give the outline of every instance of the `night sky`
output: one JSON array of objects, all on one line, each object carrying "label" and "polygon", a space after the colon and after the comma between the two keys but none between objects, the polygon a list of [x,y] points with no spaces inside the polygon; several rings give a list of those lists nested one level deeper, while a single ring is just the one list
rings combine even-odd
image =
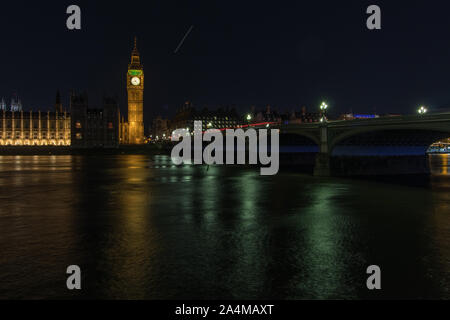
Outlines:
[{"label": "night sky", "polygon": [[[0,95],[9,101],[14,93],[18,94],[27,110],[53,108],[55,93],[59,87],[67,108],[70,88],[88,91],[91,106],[100,106],[102,94],[117,95],[120,99],[121,110],[126,111],[126,72],[135,34],[138,38],[138,46],[145,68],[145,98],[144,109],[146,124],[156,115],[170,116],[184,101],[189,100],[198,106],[234,105],[243,113],[251,104],[261,108],[268,104],[280,110],[299,110],[302,105],[315,110],[321,100],[326,100],[335,114],[352,111],[363,113],[413,113],[421,103],[433,108],[450,106],[450,25],[448,1],[235,1],[146,1],[2,1],[0,5],[1,60]],[[69,31],[66,27],[66,8],[72,4],[80,5],[82,12],[82,31]],[[366,28],[366,9],[371,4],[380,5],[382,12],[382,30],[371,31]],[[191,25],[193,29],[178,52],[173,52]]]}]

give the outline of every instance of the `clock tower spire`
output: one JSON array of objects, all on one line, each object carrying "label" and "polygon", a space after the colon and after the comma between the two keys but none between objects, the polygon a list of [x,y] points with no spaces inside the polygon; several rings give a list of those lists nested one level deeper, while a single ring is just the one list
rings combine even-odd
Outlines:
[{"label": "clock tower spire", "polygon": [[128,108],[128,144],[143,144],[144,142],[143,104],[144,76],[143,66],[140,61],[140,56],[137,47],[137,40],[135,36],[134,41],[134,47],[132,51],[130,63],[128,67],[127,78]]}]

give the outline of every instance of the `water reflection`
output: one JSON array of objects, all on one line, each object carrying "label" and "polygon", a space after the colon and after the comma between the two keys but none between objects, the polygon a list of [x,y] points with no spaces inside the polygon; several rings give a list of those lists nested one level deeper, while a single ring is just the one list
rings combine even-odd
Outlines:
[{"label": "water reflection", "polygon": [[[428,184],[403,184],[343,179],[319,179],[306,175],[282,171],[275,177],[261,177],[258,169],[220,166],[174,166],[167,156],[122,155],[118,156],[4,156],[0,157],[0,276],[0,297],[19,298],[146,298],[153,299],[226,298],[256,299],[261,298],[289,299],[310,298],[450,298],[450,237],[448,159],[444,156],[430,159],[433,175]],[[378,264],[382,267],[384,290],[380,293],[370,293],[365,289],[366,269],[369,264]],[[71,264],[79,264],[83,271],[83,292],[68,292],[65,288],[65,268]]]},{"label": "water reflection", "polygon": [[69,261],[75,261],[72,249],[77,238],[76,229],[74,224],[76,213],[71,205],[75,193],[74,172],[70,156],[62,156],[52,164],[52,157],[48,156],[33,157],[29,156],[0,156],[0,253],[0,297],[17,298],[41,298],[58,295],[64,291],[57,284],[65,279],[63,264],[68,266]]},{"label": "water reflection", "polygon": [[431,172],[434,175],[449,175],[449,173],[448,169],[450,166],[450,159],[449,154],[431,154],[427,157],[429,157],[429,161]]}]

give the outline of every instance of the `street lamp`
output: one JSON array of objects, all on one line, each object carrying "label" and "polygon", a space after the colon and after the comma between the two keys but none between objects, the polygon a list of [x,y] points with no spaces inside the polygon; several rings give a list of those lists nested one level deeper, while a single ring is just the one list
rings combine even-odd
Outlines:
[{"label": "street lamp", "polygon": [[249,113],[247,116],[247,121],[251,121],[252,117]]},{"label": "street lamp", "polygon": [[427,109],[425,106],[421,106],[418,110],[419,115],[420,114],[424,114],[427,113],[428,110]]},{"label": "street lamp", "polygon": [[321,113],[321,117],[320,122],[326,122],[326,111],[328,108],[328,106],[326,102],[322,102],[320,106]]}]

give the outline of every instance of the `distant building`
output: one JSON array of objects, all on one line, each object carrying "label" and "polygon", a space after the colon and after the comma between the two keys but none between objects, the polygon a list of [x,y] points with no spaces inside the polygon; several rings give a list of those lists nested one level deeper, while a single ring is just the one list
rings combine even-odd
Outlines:
[{"label": "distant building", "polygon": [[309,123],[320,122],[320,121],[323,116],[321,112],[308,112],[306,108],[307,107],[302,107],[300,112],[295,111],[291,111],[287,117],[287,118],[283,119],[284,121],[292,124],[305,123]]},{"label": "distant building", "polygon": [[119,143],[122,144],[128,144],[129,142],[129,124],[122,115],[121,117],[120,115],[119,137]]},{"label": "distant building", "polygon": [[204,131],[208,129],[218,129],[235,128],[242,124],[234,108],[219,108],[216,110],[209,110],[207,107],[200,110],[196,109],[191,102],[187,102],[179,109],[178,109],[174,118],[170,123],[171,132],[177,129],[187,129],[192,132],[194,130],[194,121],[202,121],[202,128],[195,128]]},{"label": "distant building", "polygon": [[58,90],[56,94],[55,105],[55,112],[61,113],[63,112],[62,101],[61,103],[61,98],[59,90]]},{"label": "distant building", "polygon": [[20,100],[21,99],[16,98],[16,100],[13,99],[15,98],[12,98],[10,110],[14,112],[18,112],[22,111],[22,104]]},{"label": "distant building", "polygon": [[264,111],[257,112],[257,113],[253,115],[251,122],[256,123],[270,122],[277,123],[281,123],[282,119],[282,115],[280,114],[276,111],[272,110],[270,105],[268,105]]},{"label": "distant building", "polygon": [[71,146],[75,148],[81,148],[104,147],[109,148],[114,147],[118,147],[119,143],[119,136],[120,114],[118,105],[116,100],[111,98],[104,98],[103,104],[103,108],[88,108],[88,99],[86,95],[73,95],[71,98]]},{"label": "distant building", "polygon": [[152,140],[161,139],[170,137],[171,133],[170,128],[170,122],[168,119],[164,119],[160,116],[159,116],[153,120],[151,132]]},{"label": "distant building", "polygon": [[7,105],[4,98],[1,99],[0,104],[0,111],[6,111],[19,112],[23,110],[22,104],[20,99],[16,97],[15,99],[14,96],[11,100],[11,103],[9,107]]}]

